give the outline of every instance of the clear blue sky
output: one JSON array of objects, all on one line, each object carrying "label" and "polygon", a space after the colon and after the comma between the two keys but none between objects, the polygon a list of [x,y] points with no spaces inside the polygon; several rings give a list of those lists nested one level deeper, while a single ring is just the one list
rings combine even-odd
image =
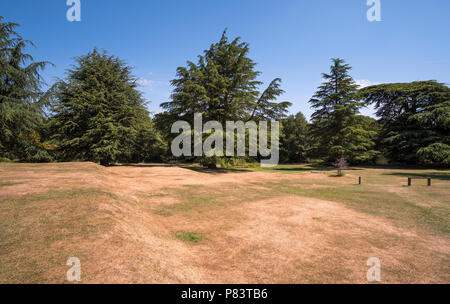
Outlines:
[{"label": "clear blue sky", "polygon": [[381,0],[382,22],[368,22],[366,18],[366,0],[136,0],[81,0],[82,22],[67,22],[66,17],[66,0],[1,0],[0,13],[7,20],[22,24],[19,30],[23,37],[34,42],[38,48],[29,50],[36,60],[49,60],[56,65],[42,73],[49,84],[57,77],[63,77],[65,71],[73,62],[73,57],[85,54],[95,46],[108,51],[135,67],[134,74],[142,80],[144,96],[150,101],[149,109],[153,112],[160,111],[159,104],[168,100],[171,89],[169,82],[175,75],[176,68],[185,64],[187,60],[196,60],[196,56],[220,38],[222,31],[228,27],[230,37],[241,36],[243,40],[250,43],[252,57],[258,64],[257,69],[262,72],[261,80],[267,84],[273,78],[282,77],[285,93],[280,100],[287,100],[294,103],[290,110],[293,114],[301,110],[307,117],[312,113],[307,102],[321,82],[321,73],[328,71],[331,57],[341,57],[353,66],[352,77],[368,83],[403,82],[433,79],[450,84],[450,0]]}]

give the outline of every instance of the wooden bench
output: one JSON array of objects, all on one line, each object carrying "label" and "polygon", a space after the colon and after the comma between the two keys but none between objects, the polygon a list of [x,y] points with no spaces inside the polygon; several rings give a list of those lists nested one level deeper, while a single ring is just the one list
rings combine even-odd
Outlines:
[{"label": "wooden bench", "polygon": [[[431,180],[433,179],[430,178],[415,178],[416,179],[427,179],[427,186],[431,186],[432,184]],[[412,186],[412,180],[413,178],[409,177],[408,178],[408,186]]]}]

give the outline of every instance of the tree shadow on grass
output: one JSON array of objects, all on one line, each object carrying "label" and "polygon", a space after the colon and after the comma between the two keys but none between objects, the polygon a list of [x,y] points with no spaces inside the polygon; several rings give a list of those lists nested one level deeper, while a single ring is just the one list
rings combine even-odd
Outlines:
[{"label": "tree shadow on grass", "polygon": [[216,175],[220,174],[239,173],[247,173],[252,171],[241,169],[229,169],[221,168],[213,169],[202,167],[182,166],[183,165],[179,166],[178,167],[196,172],[201,173]]},{"label": "tree shadow on grass", "polygon": [[387,165],[358,165],[355,167],[366,169],[376,169],[397,170],[434,170],[438,171],[449,172],[450,174],[450,168],[445,168],[433,166],[418,165],[400,164],[389,164]]},{"label": "tree shadow on grass", "polygon": [[301,168],[269,168],[268,171],[276,171],[295,172],[312,172],[310,171],[319,172],[326,172],[331,170],[332,169],[320,168],[303,168],[299,167]]},{"label": "tree shadow on grass", "polygon": [[450,181],[450,172],[448,173],[440,172],[420,173],[408,173],[402,172],[394,173],[396,172],[392,173],[383,173],[383,175],[387,175],[405,177],[405,178],[409,177],[417,179],[425,179],[430,178],[440,180]]},{"label": "tree shadow on grass", "polygon": [[[336,171],[337,169],[333,167],[316,167],[304,168],[298,167],[300,168],[277,168],[269,169],[269,171],[278,171],[297,172],[304,172],[323,173],[328,173],[332,171]],[[343,170],[344,171],[363,171],[364,169],[356,167],[352,167],[348,168]]]},{"label": "tree shadow on grass", "polygon": [[128,167],[145,168],[149,168],[168,167],[175,167],[180,166],[175,164],[159,163],[136,163],[138,164],[132,163],[121,164],[113,165],[110,167]]},{"label": "tree shadow on grass", "polygon": [[146,168],[167,168],[176,167],[185,169],[201,173],[212,174],[220,174],[235,173],[239,173],[250,172],[249,170],[239,169],[228,169],[222,168],[212,169],[204,167],[198,166],[194,166],[190,163],[173,163],[175,164],[167,163],[137,163],[139,164],[131,163],[127,164],[118,164],[110,166],[112,167],[123,167]]}]

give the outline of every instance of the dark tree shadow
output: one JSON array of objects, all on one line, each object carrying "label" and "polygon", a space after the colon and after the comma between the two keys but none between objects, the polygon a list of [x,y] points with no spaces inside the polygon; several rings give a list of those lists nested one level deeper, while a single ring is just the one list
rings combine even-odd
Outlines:
[{"label": "dark tree shadow", "polygon": [[450,169],[449,168],[445,168],[433,166],[429,166],[411,165],[404,165],[398,164],[400,165],[360,165],[356,166],[356,167],[364,169],[376,169],[397,170],[429,170],[446,171],[450,173]]},{"label": "dark tree shadow", "polygon": [[274,168],[269,170],[273,171],[277,171],[296,172],[308,172],[313,171],[317,172],[322,171],[327,172],[335,169],[333,168]]},{"label": "dark tree shadow", "polygon": [[176,167],[181,165],[162,163],[148,163],[150,164],[143,163],[139,163],[141,164],[117,164],[112,166],[115,167],[129,167],[144,168],[148,168],[165,167]]},{"label": "dark tree shadow", "polygon": [[197,166],[192,166],[192,163],[137,163],[139,164],[133,163],[126,163],[122,164],[117,164],[109,166],[111,167],[124,167],[147,168],[162,168],[177,167],[197,172],[201,173],[212,174],[217,174],[238,173],[249,172],[249,170],[239,169],[228,169],[222,168],[212,169],[204,167]]},{"label": "dark tree shadow", "polygon": [[217,175],[218,174],[240,173],[250,172],[252,171],[241,169],[229,169],[221,168],[213,169],[202,167],[196,167],[179,165],[178,167],[196,172],[201,173]]},{"label": "dark tree shadow", "polygon": [[387,175],[405,177],[405,178],[409,177],[419,179],[425,179],[430,178],[440,180],[446,180],[446,181],[450,180],[450,172],[448,173],[443,172],[421,173],[413,173],[401,172],[397,173],[393,172],[394,173],[383,173],[383,175]]}]

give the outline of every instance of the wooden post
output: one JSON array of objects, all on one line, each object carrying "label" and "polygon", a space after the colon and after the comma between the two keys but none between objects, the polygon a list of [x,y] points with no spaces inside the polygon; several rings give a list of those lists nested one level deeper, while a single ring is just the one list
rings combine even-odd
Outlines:
[{"label": "wooden post", "polygon": [[412,184],[412,178],[409,177],[408,180],[408,186],[411,186]]},{"label": "wooden post", "polygon": [[360,175],[359,180],[359,185],[362,185],[362,178]]},{"label": "wooden post", "polygon": [[428,178],[428,186],[431,186],[432,182],[431,183],[431,178]]}]

